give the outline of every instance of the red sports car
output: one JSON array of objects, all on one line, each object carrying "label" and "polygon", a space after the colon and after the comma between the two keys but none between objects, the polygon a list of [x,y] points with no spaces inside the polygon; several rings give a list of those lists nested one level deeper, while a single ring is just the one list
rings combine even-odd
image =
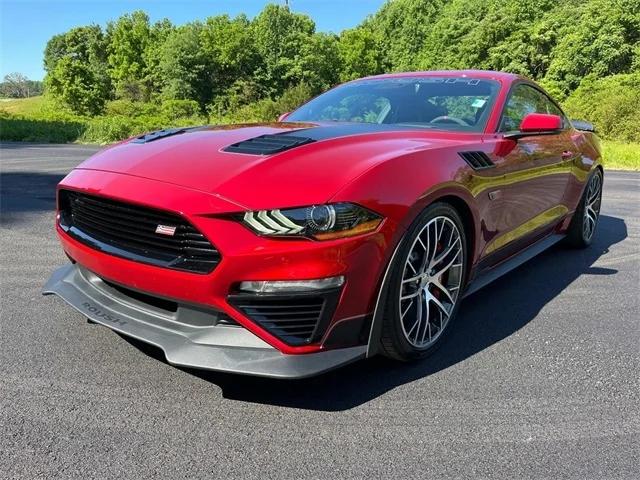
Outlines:
[{"label": "red sports car", "polygon": [[517,75],[483,71],[438,71],[375,76],[339,85],[272,123],[161,130],[125,141],[100,152],[72,171],[59,185],[56,230],[71,263],[56,270],[43,291],[58,295],[92,321],[161,348],[170,364],[272,377],[292,378],[309,376],[378,353],[400,360],[420,359],[435,350],[450,329],[462,298],[562,239],[579,248],[590,245],[598,222],[603,176],[600,147],[592,125],[568,120],[557,103],[534,83]]}]

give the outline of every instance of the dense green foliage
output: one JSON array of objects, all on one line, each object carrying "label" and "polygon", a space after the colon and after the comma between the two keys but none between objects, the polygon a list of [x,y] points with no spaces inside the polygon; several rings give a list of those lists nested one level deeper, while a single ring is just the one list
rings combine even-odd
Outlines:
[{"label": "dense green foliage", "polygon": [[588,119],[596,125],[601,136],[622,141],[640,142],[640,121],[639,117],[640,99],[640,72],[632,74],[620,74],[598,79],[593,76],[586,77],[579,86],[565,102],[565,109],[570,117]]},{"label": "dense green foliage", "polygon": [[316,32],[313,20],[283,6],[269,5],[251,21],[244,14],[234,18],[221,15],[175,27],[167,19],[152,25],[144,12],[136,11],[109,23],[104,31],[98,26],[79,27],[52,38],[47,45],[44,61],[49,90],[78,114],[101,114],[107,101],[117,98],[136,100],[186,99],[195,100],[203,113],[212,108],[219,112],[233,110],[265,98],[275,99],[295,84],[304,83],[316,93],[340,81],[388,71],[473,68],[511,71],[529,76],[539,81],[563,101],[587,77],[599,78],[640,70],[640,6],[637,0],[446,0],[394,0],[387,3],[359,26],[336,35]]},{"label": "dense green foliage", "polygon": [[107,66],[105,50],[107,45],[100,26],[76,27],[65,34],[56,35],[49,41],[45,50],[44,63],[48,73],[45,79],[45,86],[52,95],[58,98],[71,109],[75,112],[81,114],[96,114],[101,112],[110,94],[111,80]]},{"label": "dense green foliage", "polygon": [[562,99],[580,84],[582,78],[590,74],[600,77],[620,73],[626,73],[640,68],[640,6],[637,0],[418,0],[397,0],[388,3],[362,26],[379,35],[385,57],[383,66],[385,70],[415,70],[475,68],[508,71],[525,75],[541,82]]},{"label": "dense green foliage", "polygon": [[315,24],[309,17],[295,13],[282,6],[269,5],[251,22],[243,15],[233,18],[223,15],[175,27],[167,19],[152,25],[144,12],[136,11],[108,24],[105,32],[98,26],[79,27],[52,38],[47,44],[44,61],[48,91],[74,112],[81,115],[96,115],[104,112],[108,101],[115,99],[138,101],[196,100],[202,115],[211,110],[219,114],[229,112],[263,99],[277,99],[287,89],[302,83],[307,85],[316,93],[337,83],[341,76],[341,52],[337,35],[315,32]]},{"label": "dense green foliage", "polygon": [[[182,124],[271,120],[338,82],[384,72],[415,70],[475,68],[516,72],[534,78],[564,103],[570,116],[594,122],[605,138],[622,141],[640,141],[640,124],[634,111],[640,103],[640,6],[636,0],[392,0],[358,26],[336,35],[316,32],[314,21],[283,6],[269,5],[253,19],[221,15],[175,27],[169,20],[152,23],[144,12],[136,11],[109,23],[105,29],[95,25],[74,28],[49,40],[44,53],[45,81],[49,107],[37,115],[28,116],[34,120],[71,123],[67,138],[106,142],[154,128]],[[17,138],[27,130],[11,130],[10,120],[19,118],[5,111],[2,115],[2,138]]]}]

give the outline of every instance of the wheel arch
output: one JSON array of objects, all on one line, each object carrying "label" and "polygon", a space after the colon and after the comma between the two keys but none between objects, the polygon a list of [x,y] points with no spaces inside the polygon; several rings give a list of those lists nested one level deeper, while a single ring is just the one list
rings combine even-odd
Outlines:
[{"label": "wheel arch", "polygon": [[471,195],[467,192],[458,193],[457,189],[452,191],[448,190],[435,192],[418,200],[403,223],[404,232],[397,242],[388,261],[381,280],[373,315],[367,346],[367,358],[378,353],[383,318],[388,287],[389,273],[398,252],[404,240],[408,228],[425,209],[436,203],[445,203],[454,208],[461,218],[467,239],[467,257],[466,274],[468,279],[474,263],[478,234],[477,213],[466,197]]},{"label": "wheel arch", "polygon": [[429,205],[440,202],[449,204],[457,211],[461,218],[466,237],[467,263],[466,267],[467,279],[474,261],[474,256],[477,244],[476,226],[476,222],[471,208],[461,197],[453,195],[446,195],[431,203]]}]

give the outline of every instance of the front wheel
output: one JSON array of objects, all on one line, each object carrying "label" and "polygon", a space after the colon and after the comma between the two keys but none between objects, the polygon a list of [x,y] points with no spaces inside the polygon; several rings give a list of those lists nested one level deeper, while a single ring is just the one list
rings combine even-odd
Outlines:
[{"label": "front wheel", "polygon": [[461,219],[456,210],[448,204],[437,203],[428,207],[415,221],[405,237],[392,267],[381,340],[382,352],[389,357],[406,361],[426,357],[441,343],[456,313],[465,279],[466,267],[466,238]]}]

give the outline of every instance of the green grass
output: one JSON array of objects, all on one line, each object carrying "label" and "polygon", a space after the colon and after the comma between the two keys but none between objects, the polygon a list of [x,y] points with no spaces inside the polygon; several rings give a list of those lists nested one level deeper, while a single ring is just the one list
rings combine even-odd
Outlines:
[{"label": "green grass", "polygon": [[605,168],[616,170],[629,170],[640,171],[640,143],[624,143],[604,140],[602,141],[603,155]]},{"label": "green grass", "polygon": [[0,110],[2,110],[13,115],[22,115],[26,116],[37,115],[42,111],[46,101],[45,97],[41,96],[33,96],[35,97],[16,99],[0,99]]},{"label": "green grass", "polygon": [[9,141],[41,142],[46,143],[64,143],[77,141],[86,129],[86,120],[61,108],[50,99],[42,96],[20,99],[0,99],[0,140]]},{"label": "green grass", "polygon": [[0,99],[0,140],[53,143],[69,143],[109,144],[131,136],[166,127],[200,125],[206,123],[206,119],[194,113],[197,109],[195,102],[171,101],[160,104],[119,101],[109,102],[106,114],[94,117],[88,117],[75,114],[45,96],[12,100]]}]

